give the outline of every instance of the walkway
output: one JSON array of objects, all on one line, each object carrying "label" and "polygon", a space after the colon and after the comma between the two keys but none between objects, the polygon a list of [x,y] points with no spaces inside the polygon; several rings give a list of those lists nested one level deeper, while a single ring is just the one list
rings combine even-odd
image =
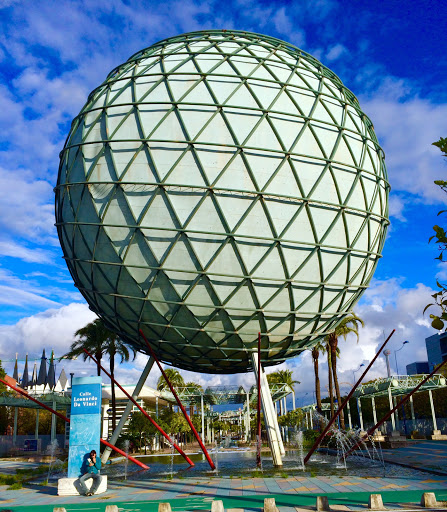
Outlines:
[{"label": "walkway", "polygon": [[[18,491],[6,491],[4,486],[0,486],[0,508],[17,512],[29,512],[31,505],[33,512],[52,512],[54,506],[64,506],[68,511],[85,510],[91,512],[103,512],[107,504],[117,504],[121,512],[158,512],[158,503],[169,501],[174,512],[197,510],[210,510],[212,499],[222,499],[225,509],[261,510],[265,497],[274,497],[280,512],[294,512],[314,508],[317,495],[327,495],[334,511],[365,510],[370,493],[382,493],[384,504],[390,509],[398,509],[406,503],[418,504],[423,491],[435,492],[438,500],[447,502],[447,475],[439,476],[424,472],[417,476],[389,476],[369,478],[353,476],[290,476],[271,478],[254,477],[250,478],[199,477],[164,479],[111,481],[107,493],[93,497],[58,497],[54,486],[29,485]],[[387,457],[392,457],[397,461],[413,462],[422,467],[447,465],[447,443],[437,442],[422,442],[409,447],[386,451]],[[3,471],[5,461],[0,461],[0,472]]]}]

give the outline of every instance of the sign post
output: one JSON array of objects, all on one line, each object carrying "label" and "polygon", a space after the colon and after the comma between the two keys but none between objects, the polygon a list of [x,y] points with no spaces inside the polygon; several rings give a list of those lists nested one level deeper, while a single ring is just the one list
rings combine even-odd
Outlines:
[{"label": "sign post", "polygon": [[83,474],[88,456],[91,450],[95,450],[99,458],[100,450],[101,412],[101,400],[102,396],[101,383],[101,377],[79,377],[73,379],[70,424],[69,452],[68,471],[68,478],[77,478]]}]

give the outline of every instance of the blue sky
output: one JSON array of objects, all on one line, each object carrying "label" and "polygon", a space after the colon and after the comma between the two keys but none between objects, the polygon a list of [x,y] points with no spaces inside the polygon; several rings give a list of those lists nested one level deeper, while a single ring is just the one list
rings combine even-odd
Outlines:
[{"label": "blue sky", "polygon": [[[74,331],[94,318],[75,288],[64,263],[54,227],[53,188],[57,179],[58,157],[73,118],[83,105],[89,92],[103,80],[109,71],[134,53],[164,38],[189,31],[213,28],[248,30],[282,38],[309,52],[333,70],[358,97],[364,111],[371,117],[385,154],[392,191],[390,203],[392,225],[372,286],[355,309],[366,321],[358,344],[348,339],[339,364],[343,382],[352,380],[352,368],[372,357],[384,330],[398,329],[390,348],[399,348],[404,340],[411,341],[399,355],[401,368],[410,361],[425,359],[424,338],[435,332],[421,313],[437,277],[447,277],[446,270],[435,261],[436,247],[427,243],[439,209],[444,208],[445,197],[432,182],[445,177],[447,163],[430,143],[447,134],[447,63],[445,56],[447,25],[444,1],[339,2],[328,0],[276,2],[245,0],[221,2],[184,0],[163,2],[141,1],[28,1],[0,0],[0,216],[0,359],[7,360],[28,351],[32,359],[39,356],[44,346],[60,355],[69,347]],[[312,389],[311,380],[303,377],[312,371],[308,354],[285,364],[303,384],[298,392],[304,397]],[[124,382],[134,382],[145,357],[139,356],[134,364],[119,368]],[[199,376],[201,383],[219,384],[230,381],[227,377]],[[382,360],[370,376],[382,375],[386,369]],[[73,366],[77,372],[91,371],[77,361]],[[239,382],[251,382],[252,376],[238,376]]]}]

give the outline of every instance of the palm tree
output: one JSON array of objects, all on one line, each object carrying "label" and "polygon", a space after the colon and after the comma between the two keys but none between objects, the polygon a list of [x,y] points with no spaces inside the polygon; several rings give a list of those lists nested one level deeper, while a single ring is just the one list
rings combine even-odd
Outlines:
[{"label": "palm tree", "polygon": [[[337,357],[339,349],[338,346],[338,339],[341,335],[346,340],[348,334],[353,333],[357,336],[357,343],[359,339],[359,334],[358,330],[360,325],[364,328],[364,321],[353,312],[341,321],[331,333],[326,336],[327,345],[330,352],[330,364],[334,381],[337,398],[339,406],[341,405],[341,397],[337,374]],[[345,429],[345,425],[343,412],[340,413],[340,425],[342,429]],[[328,355],[328,364],[329,362],[329,353]]]},{"label": "palm tree", "polygon": [[[114,333],[106,328],[101,319],[97,319],[76,331],[75,336],[79,337],[71,345],[69,352],[59,359],[75,359],[82,355],[84,362],[89,356],[83,351],[85,349],[94,355],[97,362],[97,374],[100,375],[100,369],[101,361],[104,355],[109,356],[110,375],[114,378],[115,368],[115,357],[120,356],[122,362],[129,361],[130,357],[129,347]],[[111,384],[112,406],[112,429],[115,430],[116,426],[116,402],[114,381],[112,379]],[[136,353],[134,349],[130,348],[135,359]]]},{"label": "palm tree", "polygon": [[98,318],[82,328],[77,330],[74,335],[78,338],[71,344],[69,352],[68,352],[59,359],[77,359],[80,355],[85,362],[89,357],[84,351],[85,349],[94,355],[97,362],[97,375],[100,376],[101,371],[100,366],[103,354],[104,354],[104,346],[105,340],[110,332],[105,327],[102,321]]},{"label": "palm tree", "polygon": [[[176,388],[180,388],[185,387],[185,383],[183,378],[179,371],[173,368],[165,368],[164,371],[173,387]],[[162,375],[158,378],[157,387],[157,391],[161,391],[169,388],[168,384]]]},{"label": "palm tree", "polygon": [[202,386],[201,385],[191,381],[186,383],[184,388],[186,393],[186,396],[190,396],[191,397],[190,406],[190,415],[191,417],[194,413],[194,403],[198,404],[197,403],[197,396],[202,395],[204,391]]},{"label": "palm tree", "polygon": [[[287,385],[292,389],[293,399],[293,403],[295,407],[295,394],[293,386],[295,384],[300,384],[300,381],[293,381],[292,370],[278,370],[275,372],[273,372],[267,375],[267,382],[270,384],[278,383]],[[280,414],[282,411],[282,405],[280,401]]]}]

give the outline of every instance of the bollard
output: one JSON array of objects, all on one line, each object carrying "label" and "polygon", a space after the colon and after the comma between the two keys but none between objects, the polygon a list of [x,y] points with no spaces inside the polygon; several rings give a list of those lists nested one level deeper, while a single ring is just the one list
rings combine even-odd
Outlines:
[{"label": "bollard", "polygon": [[385,510],[384,505],[383,507],[383,502],[381,494],[371,494],[369,498],[368,505],[368,509],[378,511]]},{"label": "bollard", "polygon": [[158,512],[171,512],[171,507],[170,503],[159,503]]},{"label": "bollard", "polygon": [[317,496],[316,504],[316,508],[317,512],[325,512],[330,511],[329,503],[328,501],[328,497],[326,496]]},{"label": "bollard", "polygon": [[437,506],[437,502],[435,494],[432,492],[426,492],[422,494],[421,502],[421,506],[427,508],[436,508]]},{"label": "bollard", "polygon": [[119,512],[118,506],[116,505],[107,505],[105,509],[105,512]]},{"label": "bollard", "polygon": [[263,512],[279,512],[277,507],[276,506],[275,498],[265,498],[264,501],[264,505]]},{"label": "bollard", "polygon": [[211,508],[211,512],[224,512],[223,500],[214,500],[212,503]]}]

